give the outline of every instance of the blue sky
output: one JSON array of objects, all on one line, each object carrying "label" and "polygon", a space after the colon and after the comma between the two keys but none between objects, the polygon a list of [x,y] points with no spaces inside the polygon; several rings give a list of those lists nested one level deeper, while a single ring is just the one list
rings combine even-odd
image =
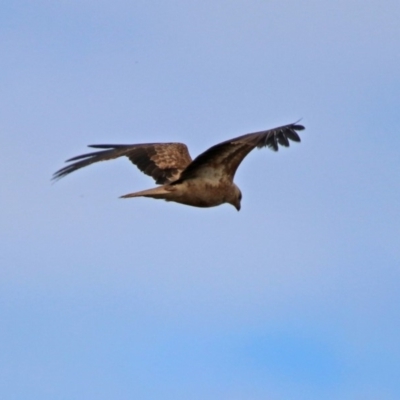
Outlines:
[{"label": "blue sky", "polygon": [[[2,139],[0,217],[0,319],[0,394],[7,399],[247,399],[398,399],[400,395],[400,171],[398,113],[400,102],[400,4],[396,1],[145,1],[15,1],[4,1],[0,18],[0,130]],[[149,199],[119,200],[118,196],[154,185],[125,159],[91,166],[51,185],[51,174],[64,165],[63,160],[85,152],[87,144],[180,141],[188,144],[192,156],[225,139],[299,120],[306,126],[301,143],[275,153],[265,149],[249,154],[234,179],[244,194],[240,213],[228,205],[210,209],[197,209]]]}]

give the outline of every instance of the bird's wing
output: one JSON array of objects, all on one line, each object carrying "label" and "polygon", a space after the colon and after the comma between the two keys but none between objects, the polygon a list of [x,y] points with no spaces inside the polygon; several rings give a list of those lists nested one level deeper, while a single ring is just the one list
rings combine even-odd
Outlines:
[{"label": "bird's wing", "polygon": [[267,146],[274,151],[278,151],[279,145],[289,147],[289,140],[296,142],[300,142],[300,138],[297,132],[305,129],[304,126],[294,123],[272,129],[248,134],[220,143],[208,149],[193,160],[182,173],[178,182],[188,179],[200,178],[215,179],[215,180],[226,179],[233,180],[236,171],[238,167],[247,154],[252,151],[255,147],[260,148]]},{"label": "bird's wing", "polygon": [[182,171],[189,165],[192,160],[189,154],[187,146],[181,143],[155,143],[151,144],[115,145],[90,145],[89,147],[105,150],[85,154],[71,158],[65,162],[75,161],[75,162],[57,171],[52,177],[56,180],[65,176],[72,172],[96,162],[114,159],[123,156],[128,157],[132,163],[136,165],[142,172],[154,178],[157,184],[164,184],[178,179]]}]

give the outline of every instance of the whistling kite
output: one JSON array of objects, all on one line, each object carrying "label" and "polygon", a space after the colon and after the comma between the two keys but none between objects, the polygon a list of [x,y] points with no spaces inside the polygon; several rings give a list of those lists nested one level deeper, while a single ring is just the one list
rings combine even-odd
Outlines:
[{"label": "whistling kite", "polygon": [[300,138],[296,131],[304,130],[304,126],[295,123],[273,129],[247,134],[218,144],[210,148],[192,160],[189,154],[187,146],[181,143],[159,143],[124,145],[90,145],[89,147],[105,150],[85,154],[66,160],[75,162],[61,169],[54,174],[53,179],[59,179],[74,171],[93,163],[125,156],[144,173],[152,177],[160,186],[150,189],[121,196],[122,198],[137,197],[147,197],[166,200],[197,207],[212,207],[227,203],[232,204],[239,212],[241,205],[242,193],[233,180],[236,170],[246,155],[256,147],[261,148],[267,146],[274,151],[278,151],[278,145],[289,147],[289,139],[295,142],[300,142]]}]

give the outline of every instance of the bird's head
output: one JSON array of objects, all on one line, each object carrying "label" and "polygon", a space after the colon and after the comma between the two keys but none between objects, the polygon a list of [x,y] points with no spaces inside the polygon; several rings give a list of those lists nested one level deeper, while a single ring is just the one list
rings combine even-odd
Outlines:
[{"label": "bird's head", "polygon": [[238,211],[240,211],[241,207],[242,194],[239,188],[234,184],[233,183],[231,195],[229,200],[228,203],[233,205],[237,210]]}]

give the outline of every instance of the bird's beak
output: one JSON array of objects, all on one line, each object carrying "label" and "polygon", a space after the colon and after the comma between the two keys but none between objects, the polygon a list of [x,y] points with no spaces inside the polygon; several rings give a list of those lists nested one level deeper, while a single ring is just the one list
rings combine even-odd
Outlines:
[{"label": "bird's beak", "polygon": [[241,206],[240,202],[238,202],[234,205],[238,212],[239,210],[240,212]]}]

